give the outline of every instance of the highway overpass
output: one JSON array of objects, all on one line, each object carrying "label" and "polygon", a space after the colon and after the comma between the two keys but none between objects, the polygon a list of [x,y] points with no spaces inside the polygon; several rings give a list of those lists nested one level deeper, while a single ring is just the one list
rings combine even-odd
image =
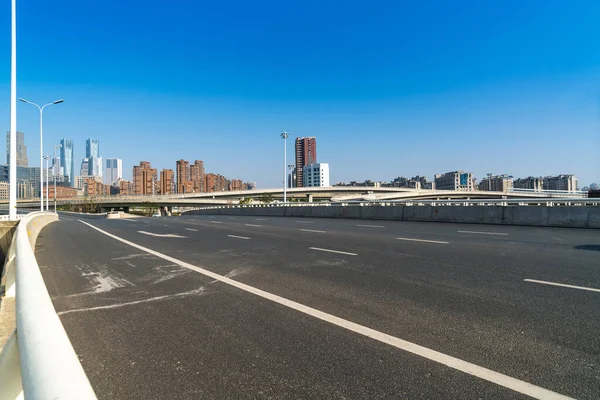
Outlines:
[{"label": "highway overpass", "polygon": [[89,219],[67,215],[45,228],[37,243],[37,259],[56,309],[98,397],[119,399],[256,398],[409,398],[413,399],[548,398],[596,398],[598,393],[600,280],[598,234],[593,230],[330,219],[223,216],[191,216],[163,218]]},{"label": "highway overpass", "polygon": [[[567,197],[580,198],[585,196],[580,192],[548,192],[520,191],[497,192],[479,191],[420,190],[401,188],[387,188],[336,186],[334,187],[299,188],[288,189],[288,200],[345,202],[343,201],[386,201],[420,199],[426,200],[431,199],[518,199],[560,197]],[[147,204],[151,204],[161,207],[186,207],[239,204],[241,198],[250,199],[257,204],[263,196],[272,196],[273,201],[283,201],[283,188],[242,191],[161,195],[105,196],[81,197],[57,200],[57,205],[65,205],[93,203],[105,211],[113,209],[126,209]],[[18,207],[25,208],[35,208],[40,204],[38,199],[17,201]],[[0,200],[0,209],[8,207],[8,200]]]}]

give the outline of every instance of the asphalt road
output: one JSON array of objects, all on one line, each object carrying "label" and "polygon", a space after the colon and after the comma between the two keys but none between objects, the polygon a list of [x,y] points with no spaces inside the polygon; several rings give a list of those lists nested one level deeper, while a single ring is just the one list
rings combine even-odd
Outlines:
[{"label": "asphalt road", "polygon": [[[600,399],[600,235],[594,230],[346,220],[208,216],[114,220],[82,220],[67,216],[45,228],[37,242],[37,258],[57,311],[99,398],[312,398],[501,399],[526,398],[523,381],[536,386],[532,392],[545,399],[553,394],[542,389],[579,399]],[[423,346],[410,353],[413,344]]]}]

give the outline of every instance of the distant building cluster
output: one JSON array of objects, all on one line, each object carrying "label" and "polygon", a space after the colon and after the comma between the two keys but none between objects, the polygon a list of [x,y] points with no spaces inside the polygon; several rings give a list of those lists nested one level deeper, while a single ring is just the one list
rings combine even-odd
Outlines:
[{"label": "distant building cluster", "polygon": [[573,192],[579,190],[576,175],[568,174],[562,174],[557,176],[531,177],[515,179],[511,176],[506,174],[498,175],[489,174],[478,183],[473,173],[461,171],[452,171],[445,173],[435,175],[433,181],[428,181],[426,177],[421,176],[417,176],[410,178],[399,177],[390,182],[378,182],[369,180],[361,182],[354,181],[348,182],[339,182],[334,186],[356,186],[379,187],[392,187],[418,189],[453,190],[454,191],[473,191],[477,190],[484,191],[505,192],[513,190],[529,190],[534,191],[551,190]]},{"label": "distant building cluster", "polygon": [[157,169],[151,167],[150,161],[143,161],[137,166],[133,166],[133,179],[131,191],[135,194],[140,195],[156,194],[191,193],[198,193],[232,191],[251,190],[256,188],[255,182],[243,182],[238,179],[229,179],[222,175],[211,173],[205,173],[204,164],[202,160],[196,160],[193,165],[184,159],[176,161],[176,168],[174,172],[172,169],[163,169],[159,175]]}]

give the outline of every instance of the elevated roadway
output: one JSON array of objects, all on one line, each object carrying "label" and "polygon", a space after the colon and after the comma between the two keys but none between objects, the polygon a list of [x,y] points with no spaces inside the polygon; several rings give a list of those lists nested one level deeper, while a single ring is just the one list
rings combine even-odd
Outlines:
[{"label": "elevated roadway", "polygon": [[557,398],[594,399],[598,394],[600,279],[598,234],[592,230],[374,221],[213,216],[95,220],[65,216],[45,229],[38,240],[37,257],[55,306],[87,374],[99,398],[124,399],[167,398],[174,399],[207,398],[408,398],[412,399]]}]

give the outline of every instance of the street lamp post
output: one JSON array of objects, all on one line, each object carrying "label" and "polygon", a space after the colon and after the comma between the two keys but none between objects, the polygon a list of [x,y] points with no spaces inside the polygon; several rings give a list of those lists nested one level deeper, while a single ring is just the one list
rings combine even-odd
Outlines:
[{"label": "street lamp post", "polygon": [[[19,100],[25,103],[34,105],[39,109],[40,115],[40,169],[43,169],[43,112],[44,108],[50,105],[59,104],[65,101],[62,99],[54,101],[55,102],[48,103],[40,107],[38,104],[34,103],[20,97]],[[43,179],[40,179],[40,211],[44,211],[43,203],[44,199],[43,190]],[[42,175],[39,176],[42,177]]]},{"label": "street lamp post", "polygon": [[487,173],[488,181],[488,186],[490,192],[491,190],[491,183],[492,173]]},{"label": "street lamp post", "polygon": [[289,134],[286,132],[284,132],[279,135],[284,139],[284,193],[283,200],[284,204],[285,204],[287,200],[287,149],[287,139],[289,138]]},{"label": "street lamp post", "polygon": [[[58,174],[57,170],[57,166],[56,149],[58,148],[59,150],[63,146],[59,144],[54,146],[54,154],[53,152],[54,160],[54,169],[53,173],[54,181],[54,213],[56,213],[56,203],[57,195],[56,190],[57,174]],[[58,167],[59,172],[60,171],[60,167]]]},{"label": "street lamp post", "polygon": [[46,167],[45,172],[46,180],[45,178],[46,190],[46,211],[50,210],[49,209],[49,175],[48,177],[49,169],[49,162],[50,156],[44,156],[44,160],[46,160]]}]

